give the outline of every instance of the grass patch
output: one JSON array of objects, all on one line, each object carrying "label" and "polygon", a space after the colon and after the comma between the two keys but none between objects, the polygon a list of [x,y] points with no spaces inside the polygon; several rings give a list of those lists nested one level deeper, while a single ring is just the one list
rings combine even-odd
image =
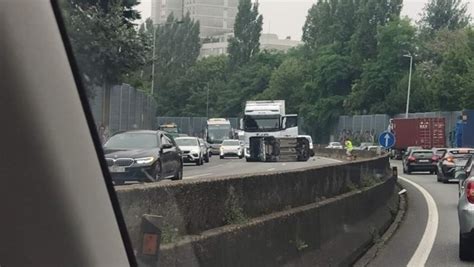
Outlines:
[{"label": "grass patch", "polygon": [[170,225],[164,225],[161,229],[161,242],[164,244],[168,243],[172,243],[177,240],[178,236],[178,229]]},{"label": "grass patch", "polygon": [[235,193],[235,191],[233,187],[232,186],[229,190],[229,196],[226,201],[225,203],[225,207],[224,222],[227,224],[242,224],[248,222],[248,218],[247,217],[244,213],[242,208],[239,202],[239,200]]}]

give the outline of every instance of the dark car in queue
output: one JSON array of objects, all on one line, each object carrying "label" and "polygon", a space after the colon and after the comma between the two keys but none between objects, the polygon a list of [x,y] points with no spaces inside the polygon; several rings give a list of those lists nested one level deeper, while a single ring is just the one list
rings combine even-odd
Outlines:
[{"label": "dark car in queue", "polygon": [[411,150],[403,162],[403,172],[409,174],[412,172],[417,171],[415,172],[422,171],[429,172],[433,175],[436,171],[436,162],[433,156],[433,150]]},{"label": "dark car in queue", "polygon": [[474,148],[452,148],[447,150],[443,157],[438,161],[437,166],[437,181],[440,182],[447,183],[451,180],[456,180],[455,173],[464,167],[472,155],[474,155]]},{"label": "dark car in queue", "polygon": [[105,158],[111,175],[115,184],[122,184],[127,181],[154,182],[167,178],[174,180],[180,180],[183,176],[183,168],[181,152],[171,136],[162,131],[140,130],[138,131],[130,131],[118,133],[112,136],[104,145]]},{"label": "dark car in queue", "polygon": [[436,161],[437,162],[442,159],[447,150],[447,148],[434,148],[432,149],[433,151],[433,157]]},{"label": "dark car in queue", "polygon": [[199,138],[199,142],[202,150],[204,154],[204,161],[207,163],[209,163],[211,155],[210,148],[209,144],[204,140],[201,138]]}]

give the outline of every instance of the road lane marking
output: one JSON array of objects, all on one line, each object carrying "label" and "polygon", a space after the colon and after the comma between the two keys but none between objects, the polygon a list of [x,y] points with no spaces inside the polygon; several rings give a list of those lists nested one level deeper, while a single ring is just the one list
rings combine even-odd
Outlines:
[{"label": "road lane marking", "polygon": [[406,178],[399,176],[400,179],[414,186],[417,190],[421,192],[427,204],[428,208],[428,218],[424,232],[421,240],[415,252],[406,266],[424,266],[429,256],[436,238],[437,231],[439,218],[436,203],[433,198],[423,187],[412,181]]},{"label": "road lane marking", "polygon": [[184,179],[189,179],[196,178],[209,175],[212,175],[212,173],[207,173],[198,175],[191,176],[187,176],[187,178],[185,175]]},{"label": "road lane marking", "polygon": [[276,169],[274,168],[271,168],[267,169],[267,171],[272,171]]}]

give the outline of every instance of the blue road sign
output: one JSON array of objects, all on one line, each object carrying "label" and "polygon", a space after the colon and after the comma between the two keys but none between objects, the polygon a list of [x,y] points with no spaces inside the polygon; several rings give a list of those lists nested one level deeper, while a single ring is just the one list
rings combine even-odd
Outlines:
[{"label": "blue road sign", "polygon": [[380,145],[385,148],[390,148],[394,146],[396,140],[395,137],[391,132],[386,131],[382,133],[381,133],[378,139]]}]

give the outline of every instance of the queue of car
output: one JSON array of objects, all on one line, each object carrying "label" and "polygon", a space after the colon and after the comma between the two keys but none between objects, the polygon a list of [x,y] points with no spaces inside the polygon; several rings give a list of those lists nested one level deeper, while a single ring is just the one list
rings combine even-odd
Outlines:
[{"label": "queue of car", "polygon": [[[156,182],[165,179],[179,180],[183,179],[183,165],[186,163],[192,163],[199,166],[209,162],[212,155],[210,146],[206,141],[201,138],[193,137],[181,134],[179,135],[173,135],[165,131],[159,130],[136,130],[115,133],[104,145],[103,148],[107,164],[115,185],[121,185],[127,182]],[[224,140],[220,146],[220,158],[231,157],[237,157],[241,160],[244,155],[243,151],[244,147],[243,142],[238,140],[231,139]]]},{"label": "queue of car", "polygon": [[402,160],[403,166],[403,172],[409,174],[415,171],[424,171],[436,174],[438,182],[448,183],[454,181],[458,183],[458,194],[459,198],[457,207],[458,211],[459,227],[459,258],[464,261],[470,261],[474,260],[474,254],[471,252],[474,251],[474,170],[474,159],[474,148],[434,148],[430,150],[424,149],[417,147],[410,147],[404,155]]}]

